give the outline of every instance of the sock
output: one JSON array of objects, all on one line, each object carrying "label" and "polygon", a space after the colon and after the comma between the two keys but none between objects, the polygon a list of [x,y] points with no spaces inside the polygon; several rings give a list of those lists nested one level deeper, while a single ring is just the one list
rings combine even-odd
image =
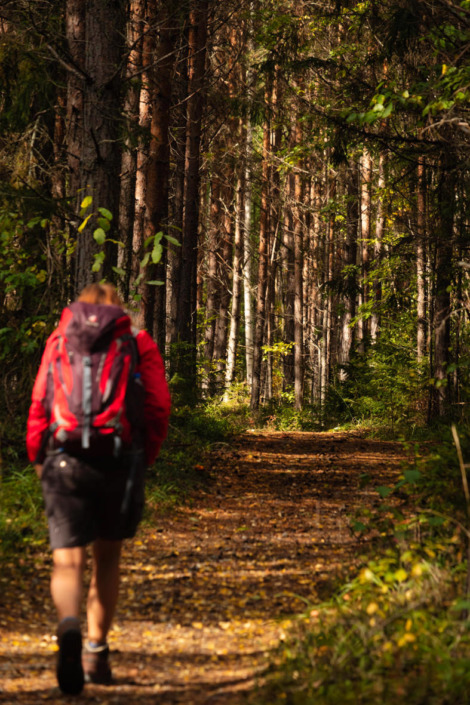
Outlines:
[{"label": "sock", "polygon": [[105,651],[108,647],[108,643],[101,643],[89,641],[86,644],[86,650],[90,652],[97,653]]}]

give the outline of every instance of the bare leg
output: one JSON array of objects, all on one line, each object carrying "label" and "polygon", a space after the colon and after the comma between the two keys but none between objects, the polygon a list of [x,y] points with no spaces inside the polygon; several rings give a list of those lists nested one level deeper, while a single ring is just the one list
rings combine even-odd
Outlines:
[{"label": "bare leg", "polygon": [[88,595],[87,608],[88,630],[88,640],[97,644],[105,644],[107,635],[114,616],[118,598],[119,586],[120,560],[122,541],[110,541],[99,539],[93,543],[93,571]]},{"label": "bare leg", "polygon": [[53,551],[53,569],[51,579],[51,594],[58,613],[59,621],[67,617],[79,617],[81,604],[83,575],[86,559],[86,549],[83,547],[76,547],[72,548],[67,548],[57,549]]}]

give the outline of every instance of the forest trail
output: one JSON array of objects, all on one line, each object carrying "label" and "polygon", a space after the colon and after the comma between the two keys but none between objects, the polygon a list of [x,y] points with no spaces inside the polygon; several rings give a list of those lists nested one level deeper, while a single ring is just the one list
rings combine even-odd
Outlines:
[{"label": "forest trail", "polygon": [[[183,703],[187,705],[234,705],[244,702],[269,659],[270,652],[289,631],[290,617],[330,594],[332,583],[357,562],[361,549],[348,527],[348,516],[358,506],[379,501],[374,487],[395,481],[405,455],[398,443],[362,439],[358,435],[343,433],[246,433],[231,447],[222,446],[212,457],[209,471],[213,480],[196,493],[185,507],[157,518],[156,524],[141,527],[137,538],[124,551],[121,598],[115,625],[110,636],[115,683],[112,687],[88,686],[73,702],[136,705]],[[50,557],[42,551],[9,576],[8,569],[0,578],[0,703],[32,705],[70,701],[59,693],[55,680],[55,616],[48,593]],[[361,474],[368,473],[372,483],[361,489]]]}]

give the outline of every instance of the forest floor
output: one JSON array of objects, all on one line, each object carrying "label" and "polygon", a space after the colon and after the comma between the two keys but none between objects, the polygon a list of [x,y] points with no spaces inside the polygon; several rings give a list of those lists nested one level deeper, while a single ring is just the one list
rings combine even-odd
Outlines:
[{"label": "forest floor", "polygon": [[[74,702],[138,704],[233,705],[248,701],[274,650],[287,635],[297,613],[313,609],[315,603],[328,597],[336,584],[357,567],[366,546],[351,534],[348,517],[362,506],[372,506],[380,499],[373,487],[394,483],[405,458],[401,444],[365,439],[355,433],[252,433],[241,435],[232,446],[221,445],[200,472],[209,476],[185,505],[169,512],[155,514],[155,519],[142,525],[136,538],[126,544],[123,559],[121,599],[110,641],[115,682],[112,687],[88,686]],[[41,702],[56,703],[71,699],[62,695],[55,684],[55,616],[48,592],[50,557],[47,551],[41,549],[6,567],[0,576],[0,703],[34,705]],[[361,477],[366,472],[372,483],[362,488]]]}]

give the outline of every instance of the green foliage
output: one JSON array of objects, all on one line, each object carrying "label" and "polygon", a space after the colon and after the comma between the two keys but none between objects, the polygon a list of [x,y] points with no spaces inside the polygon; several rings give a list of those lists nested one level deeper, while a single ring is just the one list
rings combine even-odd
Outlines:
[{"label": "green foliage", "polygon": [[280,398],[264,403],[256,416],[256,425],[270,430],[281,431],[317,431],[322,430],[321,414],[321,410],[318,406],[312,405],[305,405],[301,411],[295,410],[293,402],[293,391],[289,390],[281,393]]},{"label": "green foliage", "polygon": [[52,329],[58,303],[53,299],[60,293],[59,284],[51,281],[51,263],[47,258],[44,239],[44,224],[48,220],[42,215],[33,217],[28,211],[26,203],[19,199],[17,212],[10,208],[11,204],[5,201],[0,209],[0,423],[2,430],[3,452],[7,473],[11,459],[15,460],[17,444],[23,445],[25,421],[32,385],[46,337]]},{"label": "green foliage", "polygon": [[1,481],[0,488],[0,502],[2,509],[0,516],[0,560],[15,557],[23,554],[26,549],[44,545],[47,540],[47,527],[43,507],[42,495],[39,481],[32,467],[29,465],[24,468],[11,470]]},{"label": "green foliage", "polygon": [[374,426],[384,426],[394,433],[406,427],[422,425],[426,419],[426,388],[428,381],[425,372],[417,362],[413,337],[413,321],[409,312],[405,312],[389,322],[382,330],[380,336],[374,345],[369,345],[364,353],[357,352],[343,369],[345,381],[334,384],[328,391],[325,410],[327,418],[337,422],[352,422]]},{"label": "green foliage", "polygon": [[[470,684],[470,637],[467,623],[460,620],[461,611],[467,603],[458,596],[460,581],[458,571],[453,573],[443,558],[441,567],[429,559],[426,549],[433,554],[435,550],[426,545],[416,545],[402,552],[390,549],[382,558],[370,562],[330,601],[311,609],[300,622],[297,637],[289,640],[279,648],[280,670],[274,668],[266,684],[256,699],[257,704],[323,705],[343,703],[393,704],[402,701],[417,705],[423,703],[464,703]],[[451,545],[443,550],[448,559],[456,552]]]}]

